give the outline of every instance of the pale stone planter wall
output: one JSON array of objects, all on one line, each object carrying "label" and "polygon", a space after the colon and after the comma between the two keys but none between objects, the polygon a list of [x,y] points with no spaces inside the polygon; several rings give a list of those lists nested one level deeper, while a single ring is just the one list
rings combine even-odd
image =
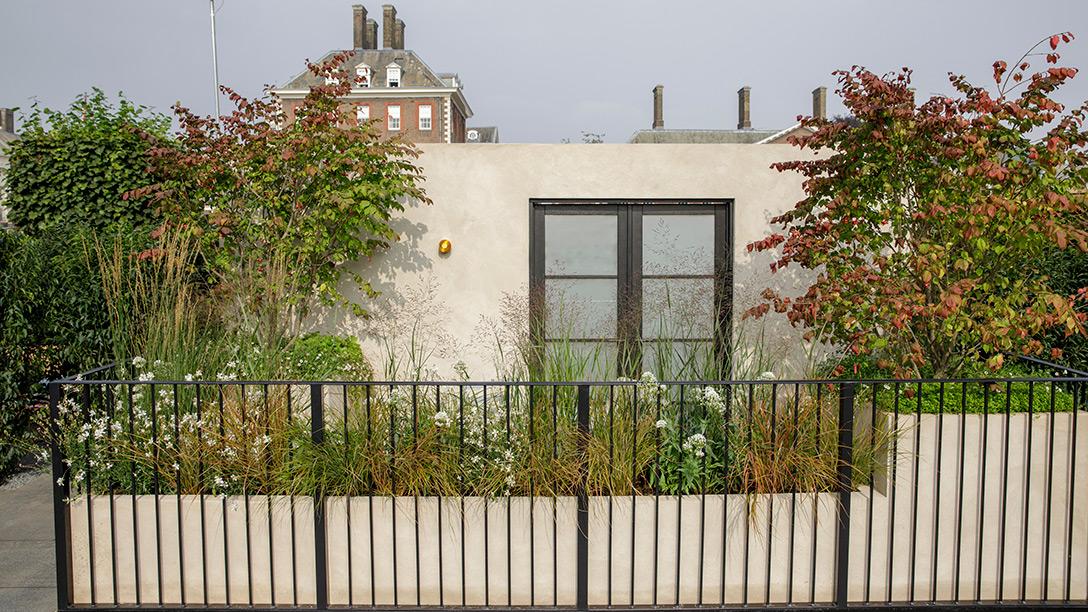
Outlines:
[{"label": "pale stone planter wall", "polygon": [[[957,540],[961,549],[958,579],[962,599],[997,599],[1001,514],[1005,510],[1004,599],[1019,599],[1026,525],[1026,600],[1064,597],[1067,558],[1072,599],[1084,599],[1088,583],[1088,451],[1078,449],[1075,467],[1070,464],[1071,413],[1054,416],[1052,449],[1050,416],[1017,414],[1010,418],[1008,465],[1004,468],[1005,416],[943,416],[940,456],[936,453],[938,416],[900,416],[894,485],[886,494],[863,488],[851,494],[849,599],[874,601],[910,599],[912,530],[916,521],[914,599],[954,599]],[[360,605],[401,603],[431,605],[574,605],[576,582],[576,498],[554,499],[556,533],[553,529],[553,498],[465,498],[463,515],[461,498],[364,497],[326,499],[330,605],[350,603]],[[829,601],[834,597],[837,494],[784,494],[752,496],[731,495],[589,498],[589,604],[626,604],[642,604],[659,603],[719,603],[723,591],[727,603],[750,602],[764,602],[770,566],[770,601],[787,601],[791,558],[793,563],[793,601],[810,601],[812,566],[816,566],[815,601]],[[249,542],[245,536],[246,502],[240,497],[204,497],[203,531],[200,497],[180,496],[182,547],[178,546],[178,497],[159,498],[162,602],[179,603],[182,585],[187,603],[203,603],[204,575],[208,577],[208,603],[225,603],[228,575],[231,603],[275,603],[315,602],[313,506],[310,498],[294,498],[284,497],[249,497]],[[117,600],[135,602],[134,539],[138,542],[142,601],[159,602],[154,498],[136,497],[137,531],[133,534],[132,496],[114,497],[112,539],[109,497],[92,498],[95,592],[97,602],[113,602],[112,541],[116,543]],[[70,503],[74,601],[91,601],[86,497]],[[1077,422],[1077,447],[1088,443],[1088,417]],[[1032,422],[1030,470],[1026,470],[1028,419]],[[1071,528],[1067,524],[1070,494],[1076,496]],[[982,432],[986,431],[986,470],[982,472]],[[1046,539],[1047,495],[1050,499],[1050,539]],[[252,560],[252,599],[249,594],[247,558]],[[1050,556],[1050,573],[1043,581],[1044,553]],[[931,583],[933,558],[938,560],[936,585]],[[939,456],[940,486],[933,484]],[[890,598],[887,580],[889,559],[892,570]],[[912,516],[917,481],[917,515]],[[896,520],[889,530],[892,502]]]}]

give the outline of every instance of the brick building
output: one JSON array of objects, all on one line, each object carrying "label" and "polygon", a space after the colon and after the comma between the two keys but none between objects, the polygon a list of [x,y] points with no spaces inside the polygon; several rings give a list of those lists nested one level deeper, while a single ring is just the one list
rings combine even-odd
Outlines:
[{"label": "brick building", "polygon": [[[643,144],[785,144],[791,135],[811,132],[798,123],[788,127],[777,129],[753,129],[751,119],[751,88],[746,86],[738,90],[738,118],[737,129],[665,129],[664,124],[663,101],[663,85],[656,85],[653,90],[653,119],[651,128],[635,131],[628,143]],[[825,87],[819,87],[812,91],[812,117],[826,118],[826,108],[827,91]]]},{"label": "brick building", "polygon": [[[367,17],[367,9],[361,5],[353,5],[353,47],[351,56],[344,65],[345,70],[360,77],[365,84],[353,88],[343,100],[352,122],[372,121],[384,136],[400,136],[415,143],[464,143],[467,139],[466,120],[473,115],[463,93],[461,80],[456,73],[435,73],[414,51],[404,49],[405,25],[392,5],[383,5],[382,48],[378,49],[378,23]],[[322,84],[320,78],[307,71],[272,90],[282,101],[289,117],[314,85]],[[344,50],[334,50],[327,53],[318,63],[326,61]]]}]

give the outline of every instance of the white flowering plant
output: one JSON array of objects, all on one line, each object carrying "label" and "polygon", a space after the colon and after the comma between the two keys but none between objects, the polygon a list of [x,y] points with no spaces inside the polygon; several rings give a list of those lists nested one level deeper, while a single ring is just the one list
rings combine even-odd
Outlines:
[{"label": "white flowering plant", "polygon": [[[572,495],[584,485],[590,494],[674,494],[827,490],[834,484],[837,396],[819,387],[757,382],[720,386],[697,383],[661,383],[652,374],[590,389],[588,431],[578,426],[578,387],[574,385],[526,384],[411,383],[379,385],[357,380],[323,383],[322,401],[325,423],[320,442],[313,437],[310,385],[283,383],[255,384],[231,380],[210,381],[194,372],[191,380],[165,381],[152,363],[145,363],[144,379],[118,384],[83,381],[65,387],[61,410],[61,436],[72,494],[92,492],[333,495]],[[873,451],[881,442],[857,435],[854,460],[879,464]]]}]

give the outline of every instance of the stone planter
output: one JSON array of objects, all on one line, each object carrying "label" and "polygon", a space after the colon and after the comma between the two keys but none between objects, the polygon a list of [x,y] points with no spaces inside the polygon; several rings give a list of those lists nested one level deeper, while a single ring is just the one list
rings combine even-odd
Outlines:
[{"label": "stone planter", "polygon": [[[1077,452],[1074,466],[1070,460],[1073,415],[1036,415],[900,416],[885,485],[850,492],[848,578],[850,600],[919,600],[964,598],[1019,599],[1022,582],[1026,599],[1063,598],[1067,581],[1074,600],[1086,597],[1088,561],[1088,451]],[[578,580],[576,498],[336,497],[325,499],[329,604],[334,605],[574,605]],[[589,497],[588,567],[589,605],[669,604],[738,603],[833,601],[835,594],[838,493]],[[73,602],[128,603],[151,603],[225,604],[247,604],[312,605],[316,600],[313,498],[182,496],[118,496],[74,499],[69,505]],[[1077,422],[1077,446],[1088,442],[1088,416]]]}]

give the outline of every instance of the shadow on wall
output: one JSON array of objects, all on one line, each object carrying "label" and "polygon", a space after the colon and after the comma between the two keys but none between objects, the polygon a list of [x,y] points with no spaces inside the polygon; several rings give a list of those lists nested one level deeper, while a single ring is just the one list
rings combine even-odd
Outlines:
[{"label": "shadow on wall", "polygon": [[369,313],[369,317],[358,317],[345,308],[327,308],[313,314],[307,327],[312,330],[355,335],[363,338],[373,331],[372,319],[380,319],[407,307],[409,301],[398,281],[408,273],[421,274],[430,270],[433,264],[421,248],[421,242],[429,230],[425,224],[401,217],[391,221],[390,225],[399,235],[400,239],[374,257],[354,262],[348,266],[348,274],[359,274],[378,295],[374,297],[368,296],[347,277],[342,282],[344,295],[351,301],[362,306]]}]

